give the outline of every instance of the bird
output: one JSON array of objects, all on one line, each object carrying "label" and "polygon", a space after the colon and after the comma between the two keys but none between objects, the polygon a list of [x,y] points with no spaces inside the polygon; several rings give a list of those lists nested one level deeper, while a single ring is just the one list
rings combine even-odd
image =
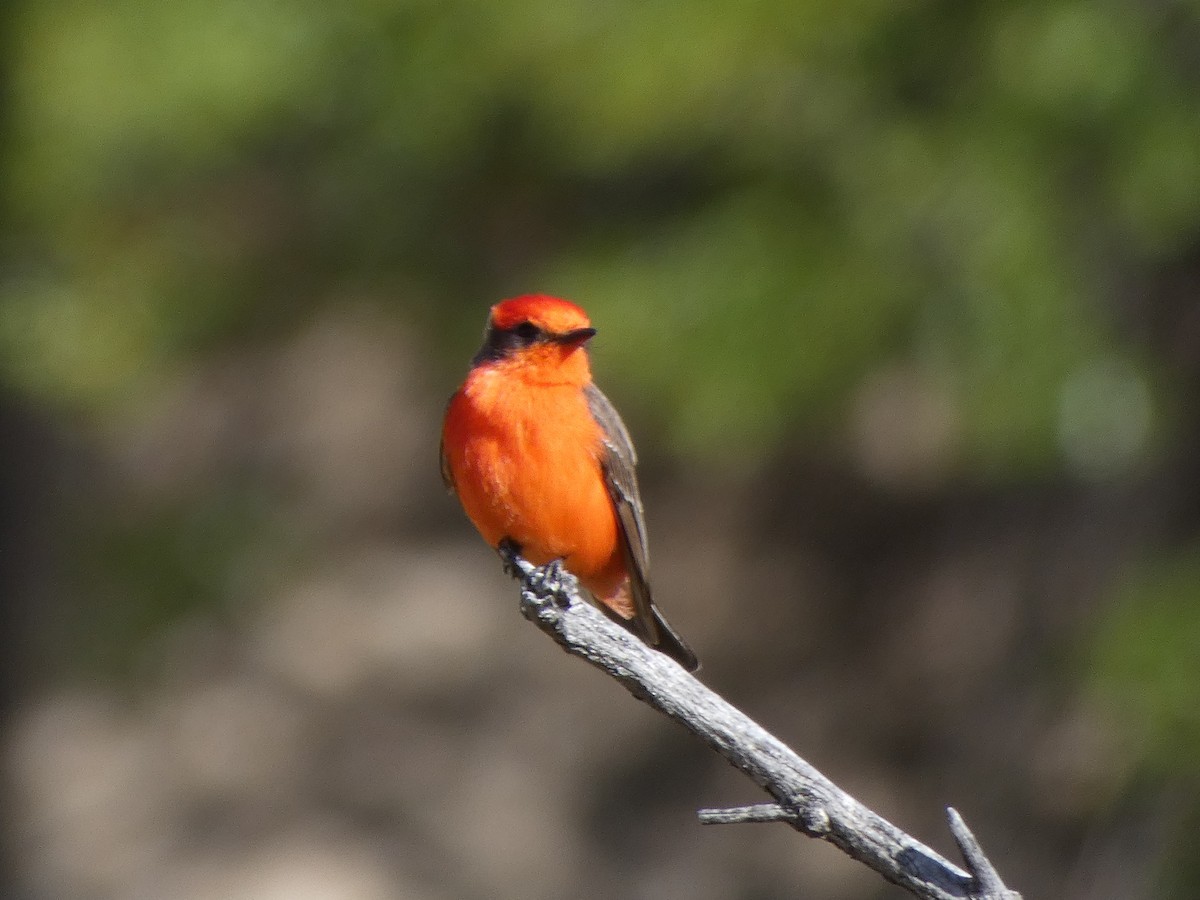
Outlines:
[{"label": "bird", "polygon": [[647,644],[671,657],[689,672],[700,667],[695,653],[668,623],[652,600],[645,516],[636,476],[636,453],[627,428],[613,405],[593,382],[587,345],[597,333],[584,310],[568,300],[543,294],[526,294],[501,301],[490,308],[482,346],[472,360],[466,379],[447,403],[439,452],[443,482],[457,496],[468,518],[491,548],[513,550],[536,567],[559,563],[578,579],[603,612]]}]

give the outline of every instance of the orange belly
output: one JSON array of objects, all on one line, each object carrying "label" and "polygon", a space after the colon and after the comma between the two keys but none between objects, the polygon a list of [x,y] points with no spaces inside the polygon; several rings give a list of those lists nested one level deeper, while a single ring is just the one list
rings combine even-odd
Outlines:
[{"label": "orange belly", "polygon": [[456,491],[468,516],[490,546],[496,547],[507,536],[518,544],[524,557],[537,566],[558,558],[595,595],[626,617],[633,615],[623,590],[627,577],[620,549],[617,520],[599,462],[602,435],[578,386],[513,385],[487,376],[469,380],[451,404],[445,424],[445,448]]}]

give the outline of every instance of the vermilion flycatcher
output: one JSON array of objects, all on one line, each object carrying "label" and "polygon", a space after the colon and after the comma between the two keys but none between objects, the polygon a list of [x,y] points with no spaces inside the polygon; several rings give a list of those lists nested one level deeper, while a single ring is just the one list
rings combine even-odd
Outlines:
[{"label": "vermilion flycatcher", "polygon": [[691,672],[699,667],[695,654],[671,628],[652,601],[648,578],[648,554],[644,515],[635,474],[636,455],[626,427],[612,404],[592,382],[586,344],[596,333],[584,311],[568,301],[543,295],[526,295],[492,306],[483,344],[462,387],[451,397],[444,422],[440,455],[443,480],[458,496],[467,515],[493,549],[507,540],[527,561],[540,566],[559,559],[613,618],[650,645],[672,657]]}]

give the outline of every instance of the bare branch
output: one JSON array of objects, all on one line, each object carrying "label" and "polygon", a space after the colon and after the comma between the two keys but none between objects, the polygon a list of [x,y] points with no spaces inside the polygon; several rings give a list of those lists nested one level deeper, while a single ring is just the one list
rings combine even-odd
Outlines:
[{"label": "bare branch", "polygon": [[796,812],[773,803],[722,809],[702,809],[697,812],[701,824],[732,824],[786,822],[793,825],[798,819]]},{"label": "bare branch", "polygon": [[505,547],[500,552],[507,570],[522,582],[521,613],[554,638],[569,653],[580,656],[618,680],[636,697],[684,725],[766,791],[777,802],[729,810],[701,810],[701,821],[711,824],[784,821],[803,833],[829,842],[915,896],[929,900],[1020,900],[1020,895],[1007,889],[956,811],[950,810],[950,826],[969,870],[964,871],[855,800],[772,735],[664,655],[653,650],[581,599],[574,577],[555,565],[537,569]]}]

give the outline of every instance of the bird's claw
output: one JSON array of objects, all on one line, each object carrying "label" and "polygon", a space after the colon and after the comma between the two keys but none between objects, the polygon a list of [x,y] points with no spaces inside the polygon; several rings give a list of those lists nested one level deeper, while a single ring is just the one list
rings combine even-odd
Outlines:
[{"label": "bird's claw", "polygon": [[527,576],[526,581],[531,590],[538,596],[551,598],[560,606],[564,608],[570,605],[570,592],[575,586],[575,578],[563,566],[563,560],[558,558],[532,570]]},{"label": "bird's claw", "polygon": [[564,608],[570,604],[570,593],[578,587],[575,577],[563,567],[563,558],[555,559],[538,568],[521,556],[519,544],[507,537],[499,542],[496,549],[506,574],[521,581],[527,589],[539,598],[553,599],[556,604]]}]

